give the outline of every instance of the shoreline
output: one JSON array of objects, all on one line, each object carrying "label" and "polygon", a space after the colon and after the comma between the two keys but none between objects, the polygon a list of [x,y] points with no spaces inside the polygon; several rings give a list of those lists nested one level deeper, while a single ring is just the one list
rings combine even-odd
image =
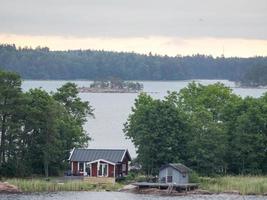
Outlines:
[{"label": "shoreline", "polygon": [[139,188],[131,184],[128,185],[124,186],[125,187],[118,191],[120,192],[124,192],[136,194],[154,195],[159,196],[185,196],[204,195],[220,195],[224,194],[228,195],[251,196],[267,196],[267,191],[266,193],[258,194],[254,193],[242,194],[240,191],[236,190],[231,190],[220,192],[216,192],[207,190],[200,188],[194,190],[188,191],[178,191],[174,190],[170,192],[169,193],[168,189],[150,188]]},{"label": "shoreline", "polygon": [[186,191],[182,192],[174,191],[170,193],[169,194],[167,190],[165,190],[153,188],[145,189],[139,189],[132,191],[119,191],[122,192],[127,192],[135,194],[153,195],[160,196],[187,196],[204,195],[208,195],[206,196],[213,195],[229,195],[248,196],[267,196],[267,193],[259,194],[243,194],[238,191],[234,191],[217,192],[213,192],[206,190],[198,189],[190,191],[184,192]]},{"label": "shoreline", "polygon": [[[1,188],[0,189],[0,193],[6,190],[5,188],[14,188],[18,189],[10,191],[12,192],[33,193],[44,192],[78,191],[92,191],[96,192],[99,191],[116,192],[114,191],[123,192],[140,193],[147,194],[166,195],[169,191],[162,188],[160,189],[156,187],[154,188],[140,188],[138,191],[138,186],[134,185],[141,177],[136,177],[127,181],[105,184],[90,183],[85,181],[77,180],[64,180],[60,177],[50,177],[48,181],[42,177],[36,178],[32,178],[3,178],[0,184],[6,186]],[[224,176],[220,177],[200,177],[195,181],[198,185],[198,189],[193,190],[189,191],[184,191],[184,190],[177,192],[173,188],[171,191],[177,195],[186,195],[197,194],[201,195],[205,194],[209,195],[216,194],[228,194],[251,195],[262,195],[267,196],[267,176]],[[10,187],[7,185],[11,185]]]},{"label": "shoreline", "polygon": [[[49,184],[54,186],[52,187],[45,187],[47,188],[42,187],[41,189],[31,188],[31,190],[26,190],[19,186],[15,184],[11,184],[10,182],[0,182],[0,194],[20,194],[24,195],[37,193],[39,194],[44,193],[67,192],[117,192],[148,195],[163,196],[184,196],[207,195],[221,195],[226,194],[224,195],[255,196],[267,196],[267,192],[259,194],[253,193],[249,193],[243,194],[237,190],[230,190],[221,192],[217,192],[208,190],[202,188],[189,191],[185,191],[179,192],[175,190],[170,192],[166,189],[150,188],[145,188],[139,189],[135,186],[131,184],[91,184],[78,181],[71,181],[70,184],[72,185],[78,184],[82,184],[82,187],[73,188],[68,188],[61,187],[57,188],[56,186],[64,186],[65,183],[58,183],[50,182]],[[24,179],[27,183],[32,181]],[[90,187],[83,187],[85,185]]]}]

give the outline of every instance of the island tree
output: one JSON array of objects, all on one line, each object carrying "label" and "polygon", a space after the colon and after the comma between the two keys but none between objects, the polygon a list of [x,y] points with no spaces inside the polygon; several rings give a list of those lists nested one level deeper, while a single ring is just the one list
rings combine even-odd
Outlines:
[{"label": "island tree", "polygon": [[219,83],[206,86],[200,84],[192,83],[179,92],[171,92],[162,100],[154,99],[150,96],[146,94],[140,94],[136,100],[128,119],[124,126],[124,130],[126,137],[131,139],[136,147],[138,155],[137,159],[140,163],[144,171],[148,174],[157,174],[160,166],[166,163],[175,162],[182,162],[194,170],[203,175],[226,174],[253,174],[266,173],[267,159],[266,115],[267,101],[266,94],[260,98],[256,98],[248,97],[244,99],[234,94],[231,89]]},{"label": "island tree", "polygon": [[56,175],[66,168],[67,160],[70,150],[75,147],[81,147],[86,146],[90,138],[83,128],[83,126],[88,116],[93,116],[91,107],[88,102],[83,102],[78,96],[78,90],[76,84],[68,83],[59,88],[56,93],[50,94],[41,89],[32,89],[25,93],[21,91],[21,81],[19,76],[13,73],[0,71],[0,93],[1,139],[0,175],[5,176],[25,176],[33,174]]}]

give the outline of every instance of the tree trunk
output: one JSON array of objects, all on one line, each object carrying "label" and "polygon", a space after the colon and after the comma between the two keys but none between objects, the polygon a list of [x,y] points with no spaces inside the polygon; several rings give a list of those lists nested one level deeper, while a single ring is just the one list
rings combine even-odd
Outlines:
[{"label": "tree trunk", "polygon": [[6,125],[6,114],[3,114],[2,120],[1,133],[1,139],[0,154],[0,167],[5,161],[5,141]]},{"label": "tree trunk", "polygon": [[44,167],[45,177],[47,178],[49,174],[49,169],[48,162],[46,159],[44,162]]}]

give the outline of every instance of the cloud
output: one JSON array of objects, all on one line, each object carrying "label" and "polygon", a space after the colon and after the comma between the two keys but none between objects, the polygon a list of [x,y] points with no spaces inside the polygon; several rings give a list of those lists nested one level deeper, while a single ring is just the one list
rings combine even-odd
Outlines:
[{"label": "cloud", "polygon": [[195,0],[48,0],[44,1],[32,0],[0,0],[0,33],[22,35],[49,36],[76,37],[105,37],[109,38],[134,37],[176,37],[189,38],[204,37],[229,38],[267,39],[267,1],[265,0],[202,0],[201,1]]}]

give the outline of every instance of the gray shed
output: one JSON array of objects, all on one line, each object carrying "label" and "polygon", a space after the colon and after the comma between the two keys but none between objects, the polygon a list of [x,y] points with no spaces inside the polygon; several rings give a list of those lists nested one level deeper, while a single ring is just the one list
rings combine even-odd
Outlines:
[{"label": "gray shed", "polygon": [[160,168],[159,177],[159,181],[162,183],[169,183],[182,184],[186,184],[190,181],[188,181],[189,177],[189,173],[190,169],[184,165],[180,163],[171,163],[165,165]]}]

